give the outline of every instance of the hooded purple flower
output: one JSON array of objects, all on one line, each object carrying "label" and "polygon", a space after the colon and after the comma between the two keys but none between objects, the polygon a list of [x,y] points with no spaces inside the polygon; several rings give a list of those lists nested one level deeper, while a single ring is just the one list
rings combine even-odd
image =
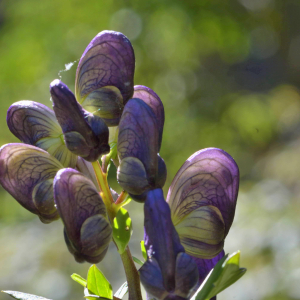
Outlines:
[{"label": "hooded purple flower", "polygon": [[5,145],[0,148],[0,182],[4,189],[8,192],[25,208],[31,212],[39,216],[40,220],[44,223],[48,223],[59,218],[58,213],[54,205],[53,186],[53,180],[58,170],[63,168],[59,161],[53,157],[47,152],[34,146],[14,143]]},{"label": "hooded purple flower", "polygon": [[54,187],[54,196],[58,211],[64,224],[64,232],[65,240],[69,250],[74,256],[77,262],[82,262],[86,261],[92,263],[98,263],[103,259],[107,251],[110,242],[112,238],[112,229],[107,216],[106,208],[97,190],[91,180],[90,180],[82,174],[75,170],[68,168],[59,171],[55,177],[53,185]]},{"label": "hooded purple flower", "polygon": [[82,157],[86,160],[92,162],[97,160],[100,156],[109,152],[108,137],[109,134],[107,126],[101,118],[85,111],[76,100],[74,95],[64,83],[57,79],[50,84],[50,92],[53,103],[53,108],[57,119],[62,129],[65,143],[68,149],[74,154]]},{"label": "hooded purple flower", "polygon": [[208,148],[199,151],[194,154],[185,162],[176,175],[170,187],[167,197],[167,201],[171,210],[171,218],[186,253],[194,257],[199,267],[200,282],[202,282],[211,269],[224,254],[224,240],[228,233],[234,218],[239,182],[239,172],[238,167],[232,157],[223,150],[215,148]]},{"label": "hooded purple flower", "polygon": [[134,98],[129,100],[124,109],[119,126],[118,147],[118,154],[120,162],[117,177],[119,184],[131,195],[134,200],[140,201],[144,201],[146,197],[146,192],[150,189],[154,189],[159,187],[163,187],[166,179],[166,167],[164,161],[158,154],[160,150],[164,121],[164,109],[160,99],[151,89],[143,86],[137,86],[135,89]]},{"label": "hooded purple flower", "polygon": [[180,243],[179,237],[172,223],[170,209],[164,198],[163,193],[161,189],[148,191],[144,207],[145,221],[145,244],[148,259],[144,264],[139,271],[141,280],[148,294],[148,298],[153,298],[161,300],[179,300],[188,299],[198,282],[198,272],[197,265],[193,259],[189,255],[185,253],[184,247]]},{"label": "hooded purple flower", "polygon": [[79,62],[76,74],[75,93],[77,101],[81,104],[84,109],[102,118],[108,126],[114,126],[118,125],[124,106],[133,94],[133,81],[135,65],[135,61],[134,52],[131,44],[127,37],[121,33],[112,31],[102,31],[92,40],[85,50]]}]

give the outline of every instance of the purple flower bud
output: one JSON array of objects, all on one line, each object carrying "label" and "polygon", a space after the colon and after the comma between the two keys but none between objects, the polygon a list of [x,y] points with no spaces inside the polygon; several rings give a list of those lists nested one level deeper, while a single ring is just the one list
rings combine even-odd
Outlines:
[{"label": "purple flower bud", "polygon": [[201,282],[217,262],[224,255],[223,251],[224,240],[228,232],[233,221],[235,210],[238,191],[239,177],[239,172],[238,167],[232,157],[223,150],[214,148],[207,148],[199,151],[192,155],[183,165],[174,178],[168,193],[167,200],[170,207],[172,220],[186,253],[196,258],[199,269]]},{"label": "purple flower bud", "polygon": [[171,219],[170,208],[164,199],[162,189],[148,191],[144,207],[145,219],[145,246],[147,251],[148,261],[139,269],[141,281],[147,292],[158,299],[187,299],[198,281],[198,273],[197,266],[193,259],[185,253]]},{"label": "purple flower bud", "polygon": [[9,144],[5,145],[0,148],[0,182],[4,189],[8,192],[25,208],[31,212],[39,216],[40,220],[44,223],[48,223],[59,218],[59,216],[54,206],[53,190],[52,185],[53,180],[58,170],[64,167],[53,157],[47,152],[39,148],[25,144],[15,144]]},{"label": "purple flower bud", "polygon": [[17,102],[10,106],[7,113],[7,123],[11,132],[24,143],[36,146],[45,150],[61,162],[64,167],[75,167],[77,159],[77,156],[70,152],[66,147],[62,137],[62,131],[56,119],[53,111],[43,104],[32,101],[27,101],[26,100]]},{"label": "purple flower bud", "polygon": [[53,102],[53,108],[57,119],[62,129],[64,136],[64,140],[68,149],[73,153],[84,158],[85,160],[93,162],[97,160],[101,155],[109,152],[108,137],[109,134],[107,126],[101,118],[83,110],[79,103],[76,100],[74,95],[64,83],[57,79],[50,84],[50,91]]},{"label": "purple flower bud", "polygon": [[133,80],[135,64],[134,52],[131,43],[122,33],[111,31],[102,31],[90,42],[83,54],[79,62],[76,74],[76,81],[75,85],[76,91],[76,97],[85,109],[102,118],[108,126],[114,126],[118,125],[122,112],[124,106],[128,100],[132,97],[133,91]]},{"label": "purple flower bud", "polygon": [[82,174],[75,170],[68,168],[59,171],[54,180],[54,195],[57,208],[65,227],[64,230],[65,240],[69,250],[74,255],[76,262],[82,262],[86,261],[92,263],[98,263],[103,259],[107,251],[109,243],[112,237],[112,229],[109,223],[105,206],[97,190],[91,181]]},{"label": "purple flower bud", "polygon": [[[161,137],[163,122],[160,118],[164,118],[163,109],[162,105],[157,108],[154,104],[158,102],[157,98],[151,96],[148,90],[141,89],[139,93],[148,97],[146,102],[141,99],[135,98],[129,100],[124,109],[119,126],[118,147],[118,154],[120,161],[120,165],[118,169],[117,178],[120,185],[137,201],[144,201],[147,189],[154,189],[159,187],[163,187],[166,179],[166,168],[163,160],[158,154],[160,147]],[[151,106],[146,103],[148,100]]]}]

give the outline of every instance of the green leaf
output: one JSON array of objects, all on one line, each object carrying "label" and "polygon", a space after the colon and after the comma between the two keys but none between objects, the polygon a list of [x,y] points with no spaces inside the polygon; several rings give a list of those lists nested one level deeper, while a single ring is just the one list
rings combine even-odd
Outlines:
[{"label": "green leaf", "polygon": [[90,294],[88,289],[86,287],[84,290],[84,298],[91,300],[110,300],[110,299],[102,297],[100,297],[97,295]]},{"label": "green leaf", "polygon": [[96,266],[97,265],[92,265],[89,269],[87,279],[87,286],[88,292],[92,295],[87,295],[93,297],[98,296],[102,298],[112,299],[113,297],[113,293],[112,288],[109,282],[103,274]]},{"label": "green leaf", "polygon": [[144,242],[143,239],[140,243],[141,245],[141,249],[143,257],[146,262],[147,259],[147,255]]},{"label": "green leaf", "polygon": [[133,261],[142,266],[143,266],[144,263],[139,259],[133,256],[132,255]]},{"label": "green leaf", "polygon": [[87,280],[82,277],[79,275],[75,273],[74,272],[71,276],[72,279],[84,287],[88,286],[87,285]]},{"label": "green leaf", "polygon": [[132,233],[132,222],[126,209],[122,208],[120,208],[116,216],[113,221],[113,236],[114,240],[117,245],[118,249],[118,251],[121,255],[124,252],[129,241]]},{"label": "green leaf", "polygon": [[209,273],[205,280],[195,294],[190,300],[204,300],[209,299],[213,297],[234,283],[239,279],[245,274],[246,270],[245,268],[239,268],[240,250],[228,256],[228,254],[221,259],[216,265],[213,270]]},{"label": "green leaf", "polygon": [[122,285],[114,295],[114,297],[121,299],[125,296],[124,295],[128,292],[128,283],[126,282],[122,284]]},{"label": "green leaf", "polygon": [[16,291],[12,291],[9,290],[5,291],[0,291],[7,294],[16,299],[21,300],[51,300],[43,297],[42,297],[30,294],[20,292]]}]

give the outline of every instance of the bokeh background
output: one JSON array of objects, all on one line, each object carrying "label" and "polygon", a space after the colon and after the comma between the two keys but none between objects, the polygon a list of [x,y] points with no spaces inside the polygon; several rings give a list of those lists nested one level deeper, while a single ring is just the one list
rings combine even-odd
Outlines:
[{"label": "bokeh background", "polygon": [[[165,106],[166,118],[161,155],[166,161],[168,172],[165,194],[176,172],[191,154],[204,147],[219,147],[230,153],[239,165],[241,176],[240,189],[235,220],[225,244],[226,253],[241,249],[241,265],[249,270],[240,281],[219,295],[218,299],[269,300],[300,299],[300,90],[300,0],[151,0],[147,1],[129,0],[96,0],[82,1],[42,0],[0,0],[0,144],[18,141],[6,127],[6,112],[11,103],[25,99],[37,101],[50,106],[49,83],[59,76],[74,91],[74,76],[78,60],[89,42],[99,31],[109,29],[123,32],[132,42],[136,57],[135,83],[149,86],[160,96]],[[89,265],[76,263],[64,244],[62,233],[63,226],[60,221],[47,225],[40,223],[38,218],[26,211],[1,188],[0,193],[0,289],[22,291],[58,300],[67,299],[83,299],[82,288],[69,277],[74,272],[86,277]],[[125,275],[116,251],[112,244],[105,260],[98,265],[111,282],[115,290],[124,282]],[[141,258],[139,243],[143,235],[143,213],[141,204],[132,203],[127,207],[133,219],[134,233],[130,244],[134,255]],[[110,170],[110,182],[116,190],[115,169]],[[69,62],[75,62],[70,71],[63,71]],[[7,295],[1,294],[0,299],[10,299]]]}]

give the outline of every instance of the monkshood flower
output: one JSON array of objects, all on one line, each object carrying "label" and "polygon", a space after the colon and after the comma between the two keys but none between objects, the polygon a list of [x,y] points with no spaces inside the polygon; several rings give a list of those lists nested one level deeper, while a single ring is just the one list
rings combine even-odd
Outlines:
[{"label": "monkshood flower", "polygon": [[92,263],[98,263],[103,259],[107,251],[109,243],[112,238],[112,229],[108,220],[106,209],[102,199],[92,181],[79,172],[70,168],[59,170],[55,177],[53,186],[55,202],[59,213],[64,224],[64,235],[67,246],[69,250],[74,256],[77,262],[82,262],[86,261]]},{"label": "monkshood flower", "polygon": [[170,209],[164,198],[163,193],[161,189],[156,189],[148,192],[144,206],[145,222],[144,220],[145,230],[145,244],[148,259],[144,264],[139,271],[141,280],[147,292],[149,299],[155,298],[161,300],[179,300],[188,299],[198,282],[198,272],[197,265],[193,259],[185,251],[184,247],[181,245],[178,234],[175,229],[171,219]]},{"label": "monkshood flower", "polygon": [[53,108],[57,119],[62,129],[63,133],[64,141],[68,149],[74,154],[80,156],[86,160],[92,162],[97,160],[102,155],[108,153],[110,148],[108,144],[109,131],[107,126],[101,118],[84,110],[76,100],[74,95],[64,83],[57,79],[50,84],[50,92],[53,103]]},{"label": "monkshood flower", "polygon": [[133,94],[133,81],[135,65],[135,61],[134,52],[131,44],[127,37],[121,33],[112,31],[102,31],[92,40],[85,50],[79,62],[76,73],[75,93],[77,101],[81,104],[84,109],[102,118],[108,126],[114,126],[118,125],[124,106]]},{"label": "monkshood flower", "polygon": [[171,210],[171,218],[186,253],[194,257],[199,267],[200,282],[202,282],[211,269],[224,255],[223,247],[224,245],[224,240],[228,233],[234,218],[239,182],[239,173],[238,166],[230,155],[221,149],[213,148],[208,148],[199,151],[194,154],[185,162],[176,175],[170,187],[167,197],[167,201]]},{"label": "monkshood flower", "polygon": [[7,113],[7,123],[10,130],[14,135],[24,143],[36,146],[46,151],[56,158],[65,167],[70,167],[74,168],[76,166],[77,156],[68,150],[64,142],[62,130],[52,110],[46,106],[40,103],[32,101],[23,100],[15,103],[10,106]]},{"label": "monkshood flower", "polygon": [[45,151],[32,145],[14,143],[5,145],[0,148],[0,182],[4,189],[9,193],[25,208],[31,212],[39,216],[40,220],[44,223],[49,223],[59,218],[59,215],[54,205],[53,186],[53,180],[58,170],[63,168],[62,164],[55,158]]},{"label": "monkshood flower", "polygon": [[125,106],[119,125],[118,146],[117,146],[120,163],[117,174],[117,178],[119,183],[131,196],[135,201],[144,201],[148,190],[163,187],[166,179],[166,167],[164,161],[159,155],[162,138],[164,119],[164,110],[163,105],[159,97],[149,88],[142,86],[136,86],[133,98],[129,100]]}]

